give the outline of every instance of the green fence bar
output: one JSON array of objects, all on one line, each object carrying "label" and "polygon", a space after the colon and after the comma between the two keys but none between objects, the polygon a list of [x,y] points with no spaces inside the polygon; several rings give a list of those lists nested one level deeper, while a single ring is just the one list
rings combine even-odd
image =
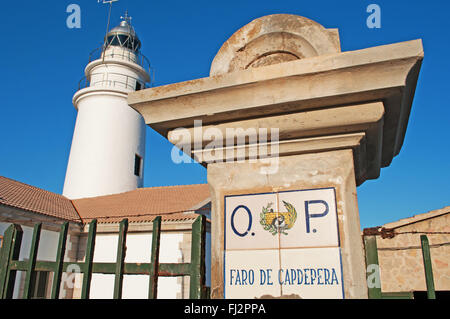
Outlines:
[{"label": "green fence bar", "polygon": [[428,299],[436,299],[435,289],[434,282],[433,274],[431,257],[430,252],[430,248],[428,239],[426,235],[421,235],[420,239],[421,239],[422,252],[424,265],[427,293]]},{"label": "green fence bar", "polygon": [[61,226],[59,237],[57,252],[55,269],[54,270],[53,282],[52,286],[51,299],[58,299],[60,293],[62,273],[66,246],[68,231],[69,222],[64,222]]},{"label": "green fence bar", "polygon": [[26,273],[24,288],[23,295],[23,299],[30,299],[32,296],[34,290],[36,273],[34,269],[35,267],[37,257],[41,231],[42,227],[42,223],[39,223],[34,226],[29,257],[28,261],[28,265]]},{"label": "green fence bar", "polygon": [[69,223],[65,222],[61,227],[56,255],[56,261],[37,261],[39,242],[42,224],[35,224],[29,257],[28,261],[20,261],[19,257],[23,234],[21,227],[15,224],[10,226],[5,232],[2,250],[0,252],[0,299],[12,298],[14,289],[15,279],[17,270],[26,272],[26,278],[24,288],[24,298],[33,298],[35,272],[54,272],[51,295],[51,299],[58,299],[60,294],[62,273],[67,271],[69,267],[74,265],[78,266],[83,274],[83,281],[81,291],[81,299],[89,299],[92,273],[115,274],[114,298],[122,298],[123,276],[127,274],[141,275],[150,275],[148,298],[157,298],[158,277],[190,276],[190,291],[189,295],[190,299],[209,298],[209,290],[205,285],[205,251],[206,217],[200,215],[192,225],[191,263],[159,263],[161,232],[161,216],[154,218],[153,225],[151,256],[150,263],[125,263],[126,251],[126,241],[128,230],[128,220],[124,219],[120,223],[116,262],[93,262],[97,227],[97,222],[94,218],[89,224],[86,248],[85,261],[78,261],[64,262],[69,227]]},{"label": "green fence bar", "polygon": [[151,256],[151,260],[150,279],[148,297],[150,299],[156,299],[157,295],[159,268],[159,257],[160,245],[161,223],[161,216],[157,216],[153,221],[152,239]]},{"label": "green fence bar", "polygon": [[3,292],[5,287],[6,279],[6,274],[9,269],[9,261],[10,251],[12,247],[12,238],[14,225],[10,225],[5,232],[3,237],[2,248],[0,251],[0,299],[3,299]]},{"label": "green fence bar", "polygon": [[12,225],[6,230],[4,240],[4,245],[2,249],[2,260],[0,266],[0,298],[5,299],[11,299],[13,295],[16,274],[16,270],[12,270],[10,266],[11,261],[19,259],[20,250],[23,234],[22,228],[17,224]]},{"label": "green fence bar", "polygon": [[192,232],[191,255],[191,263],[190,267],[191,272],[190,281],[190,299],[200,299],[204,296],[205,272],[205,225],[206,217],[202,215],[196,219],[192,225]]},{"label": "green fence bar", "polygon": [[370,265],[374,272],[370,274],[366,274],[367,279],[370,275],[370,283],[368,279],[367,281],[368,287],[368,295],[369,299],[382,299],[381,284],[379,270],[378,249],[377,251],[376,235],[367,235],[369,236],[364,236],[365,256],[367,270]]},{"label": "green fence bar", "polygon": [[115,275],[114,296],[113,294],[114,299],[121,299],[122,297],[123,277],[124,263],[126,252],[126,239],[128,228],[128,219],[124,219],[120,222],[119,235],[117,252],[116,263]]},{"label": "green fence bar", "polygon": [[93,219],[89,224],[89,229],[86,250],[85,261],[83,269],[83,279],[81,295],[81,299],[89,299],[90,285],[91,284],[92,270],[93,259],[95,246],[95,241],[97,224],[97,220]]},{"label": "green fence bar", "polygon": [[397,299],[395,300],[402,299],[414,299],[414,293],[411,291],[407,292],[396,292],[382,293],[382,299]]}]

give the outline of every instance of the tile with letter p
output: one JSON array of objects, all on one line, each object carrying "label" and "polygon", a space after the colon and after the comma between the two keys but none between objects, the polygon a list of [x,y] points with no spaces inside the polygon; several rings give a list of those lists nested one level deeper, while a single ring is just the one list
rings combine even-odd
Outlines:
[{"label": "tile with letter p", "polygon": [[283,230],[280,234],[280,248],[327,247],[339,247],[338,224],[335,194],[333,187],[321,189],[292,191],[281,192],[278,194],[279,200],[279,213],[283,220]]}]

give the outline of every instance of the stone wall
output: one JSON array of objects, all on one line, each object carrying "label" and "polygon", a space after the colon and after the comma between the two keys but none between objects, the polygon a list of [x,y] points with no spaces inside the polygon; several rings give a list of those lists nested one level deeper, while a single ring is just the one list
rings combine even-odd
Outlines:
[{"label": "stone wall", "polygon": [[[381,236],[377,236],[378,253],[380,268],[381,286],[383,292],[426,291],[426,285],[420,237],[421,233],[413,234],[408,232],[450,232],[450,212],[438,216],[425,219],[394,228],[396,233],[407,233],[405,234],[399,234],[392,238],[381,238]],[[450,234],[426,234],[429,240],[434,280],[436,290],[450,290]]]}]

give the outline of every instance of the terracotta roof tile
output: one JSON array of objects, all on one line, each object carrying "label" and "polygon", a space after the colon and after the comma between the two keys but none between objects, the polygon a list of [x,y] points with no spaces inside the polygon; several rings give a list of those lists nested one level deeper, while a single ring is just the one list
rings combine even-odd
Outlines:
[{"label": "terracotta roof tile", "polygon": [[73,200],[72,201],[65,197],[42,189],[0,176],[0,204],[6,205],[45,215],[60,218],[66,220],[86,223],[95,218],[100,223],[115,223],[127,217],[130,222],[150,222],[157,216],[162,216],[163,221],[179,221],[195,219],[198,215],[191,211],[193,207],[205,201],[210,197],[209,188],[207,184],[188,185],[142,188],[127,192],[118,194]]},{"label": "terracotta roof tile", "polygon": [[128,219],[130,223],[142,223],[151,222],[158,216],[162,216],[162,222],[192,221],[194,220],[200,215],[196,213],[172,213],[174,214],[168,213],[170,214],[146,215],[148,214],[142,215],[137,214],[135,215],[129,215],[124,217],[104,216],[95,217],[83,218],[83,222],[87,224],[93,219],[96,218],[99,224],[109,224],[120,223],[124,218]]},{"label": "terracotta roof tile", "polygon": [[66,220],[80,222],[80,218],[70,200],[64,196],[35,187],[4,177],[0,176],[0,203],[9,206],[37,213]]},{"label": "terracotta roof tile", "polygon": [[208,199],[210,195],[208,184],[198,184],[196,185],[184,185],[146,188],[142,188],[127,192],[118,194],[89,198],[78,199],[72,201],[77,210],[84,222],[88,221],[95,218],[101,223],[110,223],[117,222],[124,218],[128,218],[130,222],[144,222],[151,221],[157,216],[162,216],[164,220],[185,220],[194,219],[198,214],[184,213],[191,210],[196,205]]}]

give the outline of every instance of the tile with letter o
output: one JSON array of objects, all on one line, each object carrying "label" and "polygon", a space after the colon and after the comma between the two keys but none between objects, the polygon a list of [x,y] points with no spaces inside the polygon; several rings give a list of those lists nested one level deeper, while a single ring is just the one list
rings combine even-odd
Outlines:
[{"label": "tile with letter o", "polygon": [[277,198],[276,194],[267,194],[242,195],[230,196],[225,196],[225,211],[224,218],[225,236],[224,240],[225,244],[225,250],[260,249],[275,249],[279,247],[279,240],[278,233],[270,230],[266,224],[272,222],[277,216],[278,207],[277,206]]}]

